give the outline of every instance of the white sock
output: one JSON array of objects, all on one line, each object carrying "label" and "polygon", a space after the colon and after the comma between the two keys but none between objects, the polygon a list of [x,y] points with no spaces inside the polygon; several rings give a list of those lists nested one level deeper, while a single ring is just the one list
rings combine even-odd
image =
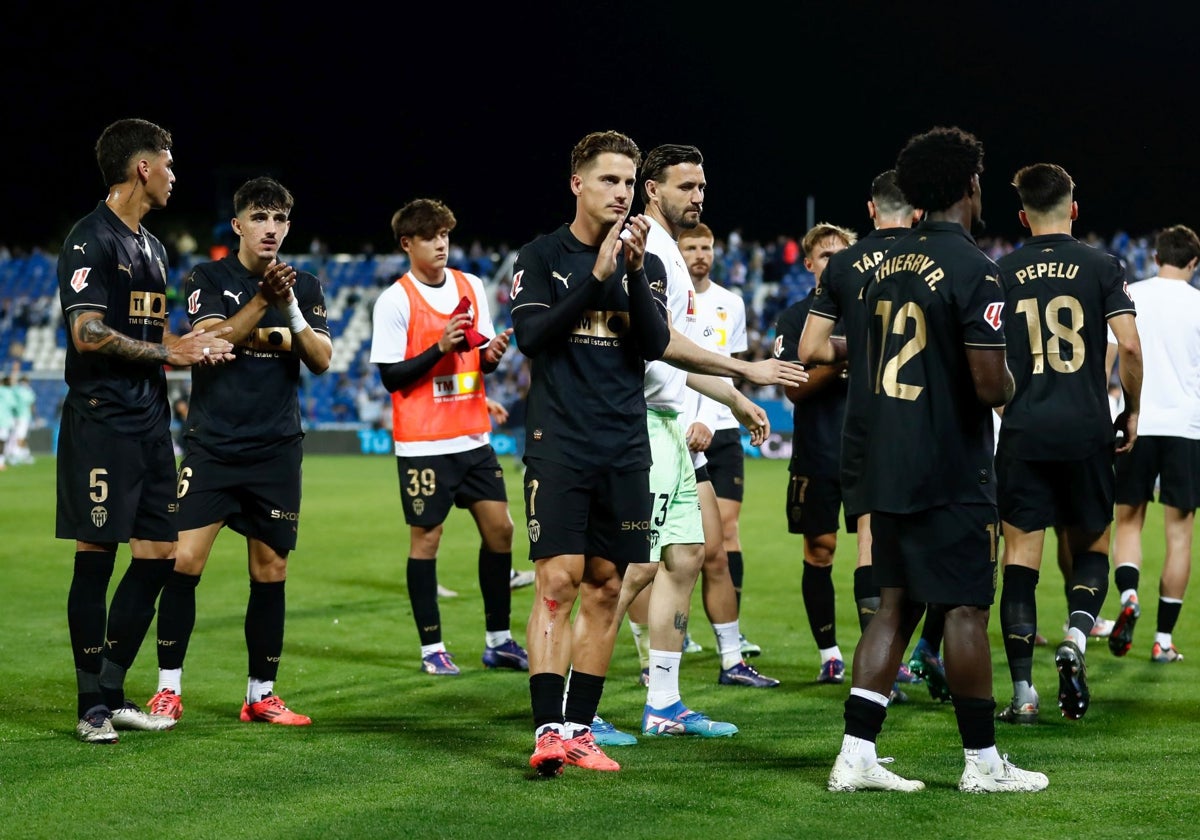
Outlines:
[{"label": "white sock", "polygon": [[839,647],[835,645],[834,647],[819,650],[822,664],[832,659],[840,659],[844,661],[844,657],[843,657]]},{"label": "white sock", "polygon": [[1123,604],[1131,598],[1137,596],[1137,589],[1128,589],[1121,592],[1120,597],[1121,603]]},{"label": "white sock", "polygon": [[273,693],[273,681],[262,681],[251,678],[248,681],[247,698],[247,702],[252,704],[262,700],[266,696]]},{"label": "white sock", "polygon": [[1067,638],[1075,643],[1078,647],[1081,653],[1086,653],[1086,635],[1078,628],[1072,627],[1068,629]]},{"label": "white sock", "polygon": [[669,652],[650,648],[649,653],[649,684],[646,704],[655,709],[663,709],[673,705],[681,700],[678,676],[682,655],[680,651]]},{"label": "white sock", "polygon": [[1155,640],[1164,650],[1169,649],[1172,645],[1172,633],[1166,633],[1156,632]]},{"label": "white sock", "polygon": [[421,654],[422,658],[437,652],[444,652],[446,649],[443,641],[431,644],[421,646]]},{"label": "white sock", "polygon": [[159,690],[168,689],[172,691],[177,695],[181,695],[181,681],[182,669],[163,669],[159,668]]},{"label": "white sock", "polygon": [[990,747],[978,750],[964,750],[965,757],[969,760],[973,759],[988,766],[992,772],[998,772],[1002,766],[1002,760],[995,745],[990,746]]},{"label": "white sock", "polygon": [[512,638],[510,629],[503,631],[487,631],[485,634],[485,644],[489,647],[497,647]]},{"label": "white sock", "polygon": [[854,763],[864,768],[872,766],[878,762],[875,743],[850,735],[844,735],[841,750],[842,754],[852,759]]},{"label": "white sock", "polygon": [[739,622],[737,620],[728,623],[712,624],[721,661],[721,669],[727,669],[733,667],[742,661]]},{"label": "white sock", "polygon": [[649,666],[649,641],[648,624],[639,624],[629,618],[628,623],[630,628],[638,655],[640,666],[644,669]]},{"label": "white sock", "polygon": [[864,688],[853,687],[850,691],[850,695],[860,697],[864,699],[875,703],[886,708],[890,702],[890,697],[874,692]]}]

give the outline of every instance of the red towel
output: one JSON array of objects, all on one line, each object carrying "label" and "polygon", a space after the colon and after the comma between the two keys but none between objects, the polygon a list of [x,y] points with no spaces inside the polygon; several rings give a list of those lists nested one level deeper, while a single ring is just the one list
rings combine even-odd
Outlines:
[{"label": "red towel", "polygon": [[[464,331],[464,336],[465,346],[462,345],[458,348],[459,352],[475,348],[488,343],[489,339],[483,335],[472,326],[467,326]],[[468,296],[463,296],[456,308],[451,314],[451,317],[458,315],[467,313],[471,307],[471,302]]]}]

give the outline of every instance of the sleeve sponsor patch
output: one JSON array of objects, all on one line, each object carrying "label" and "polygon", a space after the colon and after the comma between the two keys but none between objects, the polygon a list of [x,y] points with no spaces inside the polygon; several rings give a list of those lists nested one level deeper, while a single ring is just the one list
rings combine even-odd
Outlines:
[{"label": "sleeve sponsor patch", "polygon": [[195,315],[200,309],[200,290],[196,289],[187,297],[187,311],[189,315]]},{"label": "sleeve sponsor patch", "polygon": [[523,289],[522,282],[523,270],[518,272],[514,275],[510,292],[510,300],[515,300]]},{"label": "sleeve sponsor patch", "polygon": [[1003,327],[1003,322],[1002,313],[1004,306],[1004,302],[992,302],[986,308],[984,314],[984,320],[993,330],[998,331]]},{"label": "sleeve sponsor patch", "polygon": [[70,281],[70,285],[73,290],[78,293],[88,286],[86,279],[91,270],[90,267],[75,269]]}]

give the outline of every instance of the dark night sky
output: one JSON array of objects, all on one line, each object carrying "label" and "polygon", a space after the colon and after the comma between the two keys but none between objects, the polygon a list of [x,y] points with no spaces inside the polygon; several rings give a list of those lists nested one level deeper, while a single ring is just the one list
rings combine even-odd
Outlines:
[{"label": "dark night sky", "polygon": [[276,175],[297,196],[290,251],[299,251],[317,234],[337,249],[357,250],[365,241],[391,251],[389,216],[405,201],[421,195],[443,198],[459,215],[455,241],[518,245],[570,218],[569,150],[585,132],[612,127],[632,135],[645,151],[662,142],[695,143],[705,152],[709,189],[704,219],[721,235],[738,225],[750,239],[803,234],[810,194],[819,219],[865,230],[865,191],[873,175],[891,166],[906,137],[937,124],[959,124],[985,142],[984,209],[989,228],[1012,238],[1019,234],[1011,175],[1021,165],[1042,160],[1060,163],[1074,175],[1082,214],[1076,231],[1145,233],[1172,222],[1199,225],[1194,198],[1199,188],[1196,13],[1129,12],[1130,4],[1005,2],[880,4],[859,2],[694,4],[644,3],[495,4],[476,12],[462,4],[390,5],[318,4],[316,14],[292,4],[267,6],[200,3],[62,5],[21,1],[7,13],[0,41],[7,119],[4,146],[10,169],[0,242],[57,246],[70,224],[104,195],[92,149],[101,128],[118,117],[143,116],[172,130],[178,182],[169,207],[148,217],[147,226],[160,235],[186,223],[201,240],[230,215],[226,203],[244,177]]}]

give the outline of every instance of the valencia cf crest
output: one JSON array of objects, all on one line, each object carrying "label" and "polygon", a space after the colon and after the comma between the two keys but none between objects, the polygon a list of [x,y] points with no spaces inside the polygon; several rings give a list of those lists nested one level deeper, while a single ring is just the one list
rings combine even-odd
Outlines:
[{"label": "valencia cf crest", "polygon": [[528,523],[528,537],[531,543],[536,543],[540,537],[540,524],[538,520],[534,519],[530,519]]},{"label": "valencia cf crest", "polygon": [[425,503],[423,499],[417,498],[412,501],[413,512],[416,516],[420,516],[423,514],[425,507]]},{"label": "valencia cf crest", "polygon": [[96,505],[91,512],[91,519],[96,528],[103,528],[107,522],[108,512],[104,506]]}]

